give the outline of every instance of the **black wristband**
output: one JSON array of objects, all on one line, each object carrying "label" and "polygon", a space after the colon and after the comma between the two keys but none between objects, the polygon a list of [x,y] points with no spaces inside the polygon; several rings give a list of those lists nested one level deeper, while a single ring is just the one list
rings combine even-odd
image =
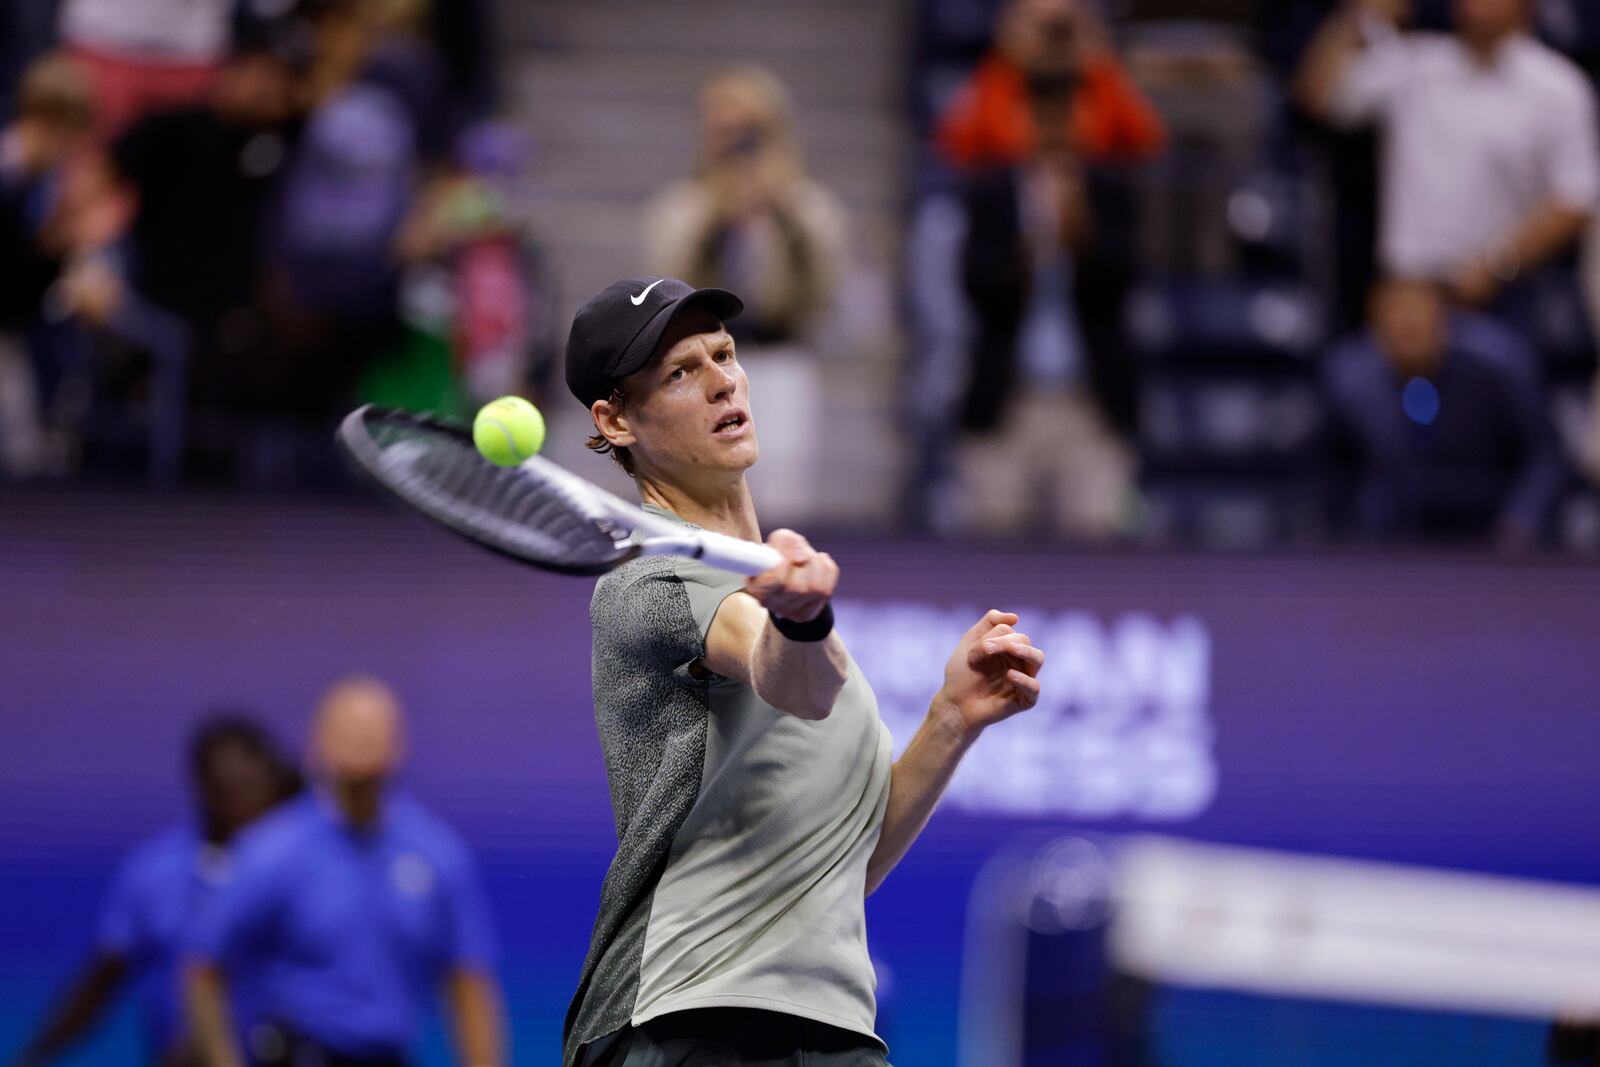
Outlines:
[{"label": "black wristband", "polygon": [[775,629],[787,639],[799,642],[815,642],[823,640],[832,632],[834,624],[834,613],[830,602],[813,620],[803,622],[786,619],[769,612],[769,617]]}]

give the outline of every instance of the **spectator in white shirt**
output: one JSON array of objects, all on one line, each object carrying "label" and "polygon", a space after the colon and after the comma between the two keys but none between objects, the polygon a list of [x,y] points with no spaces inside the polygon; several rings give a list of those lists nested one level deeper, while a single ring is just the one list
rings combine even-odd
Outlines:
[{"label": "spectator in white shirt", "polygon": [[1455,33],[1399,32],[1410,0],[1348,0],[1324,25],[1304,60],[1295,87],[1300,103],[1317,117],[1347,127],[1377,122],[1383,135],[1379,259],[1386,274],[1443,281],[1461,303],[1481,306],[1493,302],[1508,283],[1573,246],[1600,200],[1600,143],[1593,90],[1578,67],[1530,34],[1532,0],[1455,0]]}]

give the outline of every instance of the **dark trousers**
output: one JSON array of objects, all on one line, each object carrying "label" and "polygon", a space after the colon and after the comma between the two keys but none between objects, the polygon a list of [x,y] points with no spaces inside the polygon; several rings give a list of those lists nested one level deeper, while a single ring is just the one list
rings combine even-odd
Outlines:
[{"label": "dark trousers", "polygon": [[267,1022],[254,1027],[249,1035],[249,1059],[253,1067],[407,1067],[406,1057],[402,1052],[379,1053],[356,1056],[333,1049],[285,1025]]},{"label": "dark trousers", "polygon": [[867,1036],[792,1015],[744,1008],[710,1008],[671,1013],[593,1043],[578,1060],[580,1067],[890,1067],[881,1046]]}]

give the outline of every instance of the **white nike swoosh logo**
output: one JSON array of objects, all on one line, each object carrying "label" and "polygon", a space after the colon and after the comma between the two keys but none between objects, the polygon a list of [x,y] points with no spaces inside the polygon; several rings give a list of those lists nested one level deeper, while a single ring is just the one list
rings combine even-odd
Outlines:
[{"label": "white nike swoosh logo", "polygon": [[631,303],[635,306],[640,306],[649,292],[664,279],[660,279],[652,283],[643,291],[636,296],[630,296]]}]

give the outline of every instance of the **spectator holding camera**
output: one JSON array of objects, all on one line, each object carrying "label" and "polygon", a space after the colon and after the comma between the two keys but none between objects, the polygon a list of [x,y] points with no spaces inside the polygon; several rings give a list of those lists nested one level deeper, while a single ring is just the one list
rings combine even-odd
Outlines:
[{"label": "spectator holding camera", "polygon": [[[969,532],[1010,535],[1036,529],[1096,541],[1127,532],[1135,511],[1136,374],[1122,338],[1123,305],[1132,276],[1128,191],[1117,166],[1149,157],[1165,146],[1162,124],[1111,53],[1105,28],[1079,0],[1011,0],[1000,12],[995,45],[940,122],[936,137],[946,160],[958,167],[955,188],[930,195],[918,208],[910,241],[910,293],[922,366],[912,404],[930,454],[934,485],[951,491],[951,504],[930,510],[930,521]],[[959,429],[945,455],[950,424]]]},{"label": "spectator holding camera", "polygon": [[792,133],[787,90],[768,72],[758,68],[739,68],[716,76],[703,87],[699,100],[700,160],[696,175],[665,187],[647,205],[645,227],[646,262],[650,270],[701,286],[722,286],[746,294],[746,311],[732,327],[760,345],[804,341],[833,302],[843,265],[846,239],[844,210],[835,196],[808,175]]},{"label": "spectator holding camera", "polygon": [[[1096,174],[1071,147],[1065,122],[1043,122],[1036,144],[1016,166],[972,174],[963,185],[945,244],[971,328],[961,342],[966,371],[953,416],[960,431],[954,455],[958,493],[957,523],[974,532],[1011,535],[1035,528],[1091,541],[1113,537],[1127,530],[1134,499],[1135,455],[1129,439],[1134,421],[1136,382],[1122,339],[1122,308],[1131,275],[1118,232],[1119,187]],[[1031,103],[1041,118],[1062,117],[1072,97],[1036,93]]]},{"label": "spectator holding camera", "polygon": [[810,447],[820,423],[822,398],[816,358],[826,327],[834,323],[841,282],[848,265],[847,217],[838,197],[809,175],[792,131],[789,97],[781,83],[765,69],[743,66],[715,76],[702,89],[698,100],[699,164],[694,175],[665,186],[647,205],[644,222],[645,263],[650,272],[684,279],[698,287],[722,287],[741,293],[746,311],[728,325],[740,343],[740,355],[757,392],[784,396],[784,403],[761,413],[765,477],[758,496],[762,507],[790,518],[803,517],[816,499]]}]

